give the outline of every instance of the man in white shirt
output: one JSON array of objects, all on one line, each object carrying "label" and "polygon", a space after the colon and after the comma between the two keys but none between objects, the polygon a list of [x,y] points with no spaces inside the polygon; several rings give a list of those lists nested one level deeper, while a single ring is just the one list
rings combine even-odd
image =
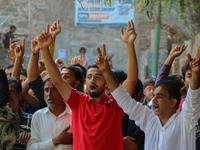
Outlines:
[{"label": "man in white shirt", "polygon": [[192,150],[196,149],[195,146],[195,126],[199,117],[200,105],[200,66],[200,49],[197,54],[197,55],[193,60],[188,53],[188,58],[192,71],[192,77],[189,89],[187,95],[185,103],[184,101],[182,112],[177,111],[178,105],[180,101],[181,96],[180,91],[176,85],[175,86],[169,82],[168,83],[161,81],[156,87],[154,93],[155,97],[153,101],[153,106],[154,110],[151,110],[144,106],[140,103],[131,98],[124,88],[120,85],[114,77],[109,67],[106,57],[105,47],[103,47],[103,55],[98,47],[99,56],[96,60],[98,67],[102,72],[114,97],[118,103],[120,107],[122,107],[125,113],[129,115],[131,120],[135,120],[137,125],[145,132],[145,149],[152,150]]},{"label": "man in white shirt", "polygon": [[28,149],[31,150],[47,149],[50,150],[64,150],[62,149],[71,150],[73,149],[72,144],[72,128],[71,130],[72,122],[71,115],[71,110],[68,105],[67,106],[64,102],[62,97],[54,85],[51,79],[49,78],[45,80],[44,87],[44,98],[46,101],[48,105],[49,106],[38,111],[33,115],[31,127],[32,128],[31,133],[31,137],[29,141],[28,142]]}]

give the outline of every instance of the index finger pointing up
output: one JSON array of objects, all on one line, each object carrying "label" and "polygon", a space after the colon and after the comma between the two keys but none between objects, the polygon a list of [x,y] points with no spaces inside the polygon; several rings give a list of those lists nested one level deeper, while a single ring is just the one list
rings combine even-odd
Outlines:
[{"label": "index finger pointing up", "polygon": [[47,24],[46,29],[46,33],[49,34],[49,24]]}]

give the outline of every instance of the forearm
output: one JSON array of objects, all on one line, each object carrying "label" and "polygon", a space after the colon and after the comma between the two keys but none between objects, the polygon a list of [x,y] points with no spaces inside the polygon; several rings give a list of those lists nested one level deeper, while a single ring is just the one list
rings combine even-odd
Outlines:
[{"label": "forearm", "polygon": [[173,62],[175,58],[169,54],[169,55],[166,60],[165,63],[167,65],[171,65]]},{"label": "forearm", "polygon": [[163,64],[162,65],[159,70],[157,74],[157,76],[155,84],[156,86],[157,84],[160,80],[165,78],[168,77],[170,69],[171,69],[171,65]]},{"label": "forearm", "polygon": [[191,85],[191,89],[194,90],[198,89],[200,86],[200,80],[199,73],[196,73],[192,72]]},{"label": "forearm", "polygon": [[54,83],[54,84],[58,84],[62,82],[63,81],[61,75],[60,76],[60,71],[58,69],[51,56],[48,48],[44,48],[42,49],[41,49],[43,57],[47,71],[49,74],[51,78]]},{"label": "forearm", "polygon": [[30,81],[28,84],[31,89],[32,89],[38,100],[40,105],[40,108],[43,108],[47,106],[46,101],[44,99],[44,95],[43,82],[40,76],[39,76],[37,80],[33,81]]},{"label": "forearm", "polygon": [[115,90],[119,85],[119,83],[115,77],[110,69],[105,71],[104,70],[103,74],[106,81],[108,85],[110,90],[111,90],[111,92]]},{"label": "forearm", "polygon": [[148,126],[147,121],[150,121],[150,123],[153,116],[154,118],[154,112],[148,108],[144,106],[139,102],[137,102],[133,99],[130,96],[122,86],[121,85],[111,93],[116,101],[117,101],[118,105],[122,108],[125,113],[128,114],[130,119],[136,121],[138,126],[140,126],[141,129],[145,131],[146,126]]},{"label": "forearm", "polygon": [[13,69],[12,76],[18,78],[20,77],[21,68],[22,64],[22,59],[20,58],[16,58],[15,61],[14,68]]},{"label": "forearm", "polygon": [[131,96],[134,93],[136,84],[138,79],[138,67],[136,55],[135,51],[134,44],[126,44],[127,54],[127,78],[123,84],[122,85],[127,91]]},{"label": "forearm", "polygon": [[34,53],[36,54],[31,53],[31,56],[29,61],[27,74],[28,76],[29,81],[33,81],[37,79],[39,75],[38,62],[39,57],[39,53]]},{"label": "forearm", "polygon": [[48,141],[40,142],[40,140],[35,138],[31,138],[28,143],[27,146],[28,149],[34,150],[38,149],[37,150],[49,149],[47,150],[54,150],[56,147],[53,143],[52,139],[46,140]]}]

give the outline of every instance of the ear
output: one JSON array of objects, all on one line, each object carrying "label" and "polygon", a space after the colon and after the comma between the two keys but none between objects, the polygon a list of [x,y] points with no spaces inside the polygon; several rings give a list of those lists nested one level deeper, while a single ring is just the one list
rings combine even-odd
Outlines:
[{"label": "ear", "polygon": [[77,87],[80,83],[79,79],[78,81],[77,79],[75,82],[74,88],[78,88]]},{"label": "ear", "polygon": [[176,107],[177,101],[174,97],[172,100],[171,98],[171,107],[177,108]]},{"label": "ear", "polygon": [[144,97],[145,95],[146,90],[144,88],[143,91]]}]

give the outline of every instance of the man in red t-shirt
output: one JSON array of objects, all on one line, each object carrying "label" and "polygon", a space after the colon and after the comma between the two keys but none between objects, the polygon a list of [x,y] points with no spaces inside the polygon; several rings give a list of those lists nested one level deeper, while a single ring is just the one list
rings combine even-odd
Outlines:
[{"label": "man in red t-shirt", "polygon": [[[124,149],[122,136],[122,132],[121,128],[122,120],[124,114],[122,109],[118,105],[112,96],[105,95],[105,87],[106,83],[103,75],[96,65],[90,66],[87,71],[86,81],[87,91],[87,95],[77,91],[70,86],[61,76],[59,71],[51,57],[48,47],[52,43],[52,39],[47,25],[47,31],[41,33],[37,40],[42,53],[46,68],[54,84],[64,99],[72,109],[72,117],[73,139],[73,149],[76,150],[114,150],[122,150]],[[134,91],[137,82],[138,72],[138,68],[136,56],[134,46],[134,42],[136,38],[133,21],[130,22],[128,22],[128,28],[125,34],[121,28],[121,36],[126,46],[127,52],[127,72],[128,76],[127,80],[123,84],[123,86],[131,96]],[[56,25],[60,26],[59,24]]]}]

